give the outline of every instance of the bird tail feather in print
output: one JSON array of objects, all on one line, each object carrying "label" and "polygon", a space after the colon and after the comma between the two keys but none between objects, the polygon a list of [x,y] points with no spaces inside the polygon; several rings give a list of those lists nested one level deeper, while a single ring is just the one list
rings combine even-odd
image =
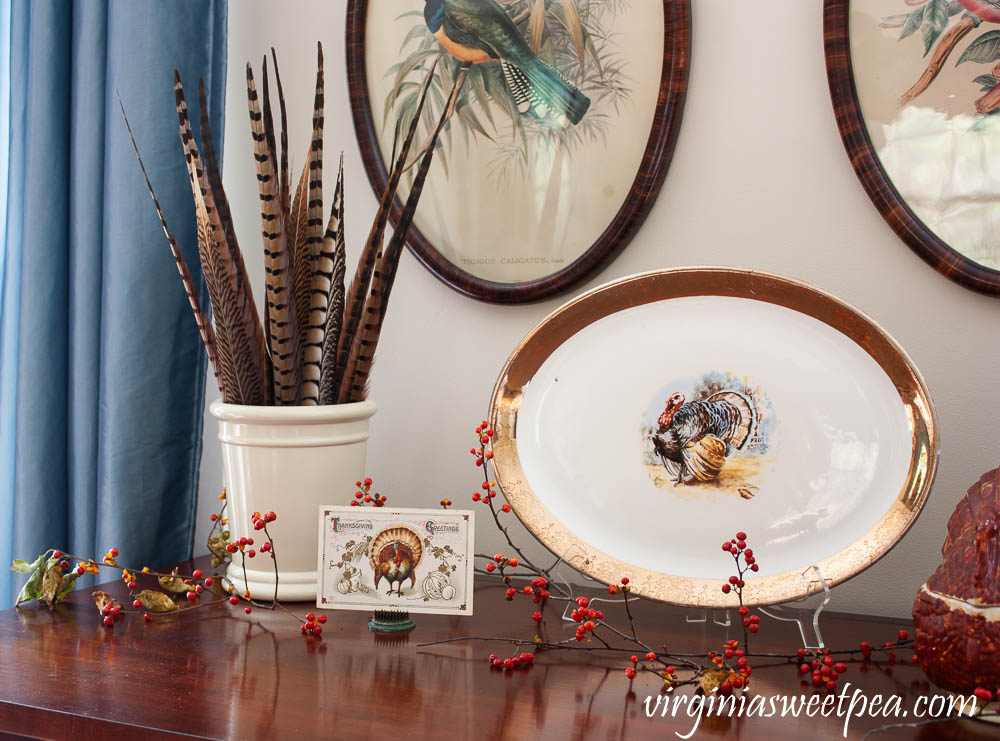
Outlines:
[{"label": "bird tail feather in print", "polygon": [[723,435],[724,441],[730,444],[734,449],[742,449],[751,434],[756,422],[756,415],[753,405],[747,397],[740,393],[733,391],[720,391],[710,396],[706,401],[711,402],[718,402],[726,412],[726,422],[728,426]]},{"label": "bird tail feather in print", "polygon": [[577,125],[589,109],[591,100],[570,83],[554,68],[536,57],[520,67],[505,61],[501,62],[503,73],[520,113],[530,113],[540,119],[546,119],[564,117],[572,124]]}]

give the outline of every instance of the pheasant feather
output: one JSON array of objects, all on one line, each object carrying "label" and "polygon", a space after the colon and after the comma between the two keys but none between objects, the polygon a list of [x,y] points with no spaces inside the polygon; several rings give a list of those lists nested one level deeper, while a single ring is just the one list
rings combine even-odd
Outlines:
[{"label": "pheasant feather", "polygon": [[293,274],[297,319],[300,336],[300,345],[305,348],[310,322],[312,285],[315,262],[324,234],[322,180],[323,167],[324,83],[322,46],[318,46],[317,71],[310,146],[292,208],[295,229],[289,231],[289,244],[292,251]]},{"label": "pheasant feather", "polygon": [[357,356],[352,347],[352,340],[357,333],[365,310],[365,305],[377,258],[381,251],[384,234],[391,208],[421,116],[423,107],[434,76],[436,63],[430,69],[407,134],[402,144],[381,199],[374,222],[360,259],[347,297],[344,324],[339,343],[334,383],[337,389],[337,399],[343,399],[350,394],[345,394],[345,378],[352,376],[351,355]]},{"label": "pheasant feather", "polygon": [[464,69],[455,85],[448,104],[442,112],[432,134],[391,239],[386,250],[378,255],[364,312],[364,321],[353,339],[348,365],[350,372],[340,390],[340,401],[345,402],[361,401],[367,396],[367,386],[377,344],[400,257],[431,163],[438,138],[449,116],[449,110],[454,104],[464,78]]},{"label": "pheasant feather", "polygon": [[294,294],[292,290],[290,264],[282,214],[279,205],[279,192],[275,167],[273,124],[270,113],[265,57],[264,66],[264,104],[262,113],[251,66],[247,64],[247,92],[261,208],[262,235],[265,249],[267,333],[273,368],[273,386],[275,402],[280,405],[297,404],[300,382],[300,366],[298,334],[295,322]]},{"label": "pheasant feather", "polygon": [[209,186],[191,127],[187,105],[179,75],[175,70],[175,95],[178,118],[178,131],[184,150],[198,223],[198,232],[203,272],[211,277],[210,290],[216,321],[216,327],[224,330],[235,378],[236,404],[263,405],[269,400],[260,356],[254,343],[254,332],[250,306],[245,291],[240,291],[238,268],[232,258],[224,233],[224,229]]},{"label": "pheasant feather", "polygon": [[201,308],[196,285],[186,261],[169,229],[163,212],[150,180],[142,159],[122,102],[119,96],[119,102],[131,142],[135,152],[150,195],[153,201],[162,228],[167,239],[195,320],[211,366],[224,399],[227,393],[218,366],[215,334],[209,317]]},{"label": "pheasant feather", "polygon": [[[345,298],[346,252],[344,224],[344,199],[343,154],[341,154],[338,176],[330,218],[318,258],[313,280],[311,322],[309,339],[306,349],[304,374],[308,383],[318,378],[318,403],[323,404],[333,404],[337,402],[333,370],[342,327]],[[331,362],[325,362],[329,356]]]}]

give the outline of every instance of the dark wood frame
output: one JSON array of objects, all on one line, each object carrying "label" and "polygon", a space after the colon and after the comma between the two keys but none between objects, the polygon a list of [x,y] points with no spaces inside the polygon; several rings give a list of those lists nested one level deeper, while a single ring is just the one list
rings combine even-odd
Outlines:
[{"label": "dark wood frame", "polygon": [[985,294],[1000,295],[1000,272],[986,267],[964,256],[944,242],[917,217],[899,194],[881,164],[871,142],[858,100],[851,61],[849,31],[849,0],[824,0],[823,28],[826,64],[830,91],[838,127],[855,172],[878,211],[905,243],[934,268],[957,283]]},{"label": "dark wood frame", "polygon": [[[565,291],[605,266],[628,244],[644,221],[657,197],[669,167],[679,130],[686,95],[691,43],[691,0],[664,0],[664,52],[657,108],[642,161],[628,194],[612,222],[589,248],[568,266],[541,279],[520,283],[500,283],[477,278],[446,259],[414,226],[410,227],[408,241],[411,251],[436,277],[466,296],[495,303],[519,303],[541,300]],[[365,29],[368,0],[349,0],[346,25],[346,46],[348,81],[354,124],[367,174],[377,197],[383,192],[387,181],[387,171],[378,146],[366,82]],[[401,207],[397,199],[391,210],[392,223],[397,223]]]}]

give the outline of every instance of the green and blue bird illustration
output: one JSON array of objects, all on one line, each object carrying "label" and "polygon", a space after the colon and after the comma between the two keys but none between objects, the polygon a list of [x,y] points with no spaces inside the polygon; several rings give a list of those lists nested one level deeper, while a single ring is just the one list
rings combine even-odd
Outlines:
[{"label": "green and blue bird illustration", "polygon": [[425,0],[424,16],[428,28],[446,51],[465,64],[498,62],[520,113],[529,113],[539,119],[548,120],[564,118],[575,125],[583,118],[590,105],[590,99],[565,79],[559,72],[536,55],[518,28],[496,0]]}]

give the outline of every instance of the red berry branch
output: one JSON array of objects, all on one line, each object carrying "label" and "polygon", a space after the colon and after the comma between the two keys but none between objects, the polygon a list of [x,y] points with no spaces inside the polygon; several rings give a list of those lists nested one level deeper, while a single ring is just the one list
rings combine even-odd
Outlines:
[{"label": "red berry branch", "polygon": [[[111,547],[100,563],[93,559],[75,556],[60,550],[48,550],[32,563],[19,560],[13,561],[12,570],[30,575],[17,600],[18,605],[31,600],[38,600],[51,608],[72,591],[77,578],[88,573],[98,575],[101,568],[118,569],[129,594],[130,609],[106,592],[98,590],[92,593],[103,625],[109,629],[129,615],[141,615],[144,623],[150,624],[157,614],[171,614],[228,602],[233,606],[244,605],[244,612],[250,615],[252,606],[281,610],[296,619],[302,626],[303,633],[319,636],[323,630],[318,626],[326,621],[326,616],[301,618],[277,601],[278,571],[273,540],[266,526],[278,518],[274,511],[263,514],[256,512],[250,517],[254,530],[262,531],[265,539],[259,546],[259,553],[268,555],[274,561],[275,589],[273,599],[268,602],[255,601],[248,589],[237,595],[235,585],[223,574],[206,575],[198,568],[190,574],[181,574],[177,568],[169,573],[120,565],[117,561],[119,550]],[[253,537],[244,537],[230,543],[230,531],[223,529],[229,523],[224,516],[226,495],[225,490],[218,496],[223,502],[219,512],[210,516],[213,526],[207,543],[213,556],[213,567],[227,564],[236,553],[240,553],[245,583],[247,583],[246,560],[258,556]],[[204,595],[217,597],[209,601],[202,600]],[[72,568],[70,561],[76,561],[78,565]],[[182,594],[185,602],[177,603]]]},{"label": "red berry branch", "polygon": [[[637,598],[631,595],[630,579],[625,576],[607,588],[610,595],[620,595],[627,625],[619,628],[597,606],[597,598],[575,596],[554,582],[551,573],[562,560],[558,559],[548,570],[536,567],[515,543],[500,517],[511,511],[508,502],[494,502],[502,494],[489,470],[494,457],[491,447],[494,432],[484,420],[476,429],[477,445],[469,450],[477,466],[483,469],[482,489],[472,494],[472,500],[488,508],[495,524],[516,556],[475,554],[486,562],[475,573],[499,578],[507,602],[531,598],[531,619],[537,628],[531,638],[467,636],[424,643],[421,647],[453,642],[482,641],[513,644],[514,654],[505,658],[492,652],[487,659],[491,670],[509,672],[530,670],[538,653],[547,650],[597,651],[604,654],[628,656],[625,673],[630,685],[642,674],[652,674],[662,680],[662,690],[689,685],[706,694],[715,691],[723,694],[747,691],[752,673],[751,658],[779,660],[766,666],[793,665],[803,677],[803,686],[825,693],[835,691],[837,679],[848,669],[846,661],[861,661],[863,673],[875,654],[884,655],[891,664],[897,658],[894,650],[912,644],[905,631],[900,631],[895,642],[888,642],[874,649],[865,641],[856,649],[809,651],[801,647],[794,654],[749,652],[748,637],[760,630],[760,619],[744,604],[743,591],[751,573],[759,571],[759,565],[743,531],[721,546],[734,560],[736,571],[721,587],[723,593],[736,595],[737,610],[743,622],[744,641],[728,640],[719,651],[678,652],[654,649],[640,638],[631,604]],[[546,636],[545,610],[550,601],[566,605],[561,619],[577,623],[574,635],[560,640]],[[530,584],[519,588],[513,583],[516,577],[530,577]],[[441,507],[450,506],[450,500],[442,499]]]},{"label": "red berry branch", "polygon": [[362,506],[383,507],[388,498],[377,493],[371,493],[373,482],[372,478],[366,477],[367,478],[355,482],[356,490],[354,496],[355,497],[350,503],[351,506]]}]

